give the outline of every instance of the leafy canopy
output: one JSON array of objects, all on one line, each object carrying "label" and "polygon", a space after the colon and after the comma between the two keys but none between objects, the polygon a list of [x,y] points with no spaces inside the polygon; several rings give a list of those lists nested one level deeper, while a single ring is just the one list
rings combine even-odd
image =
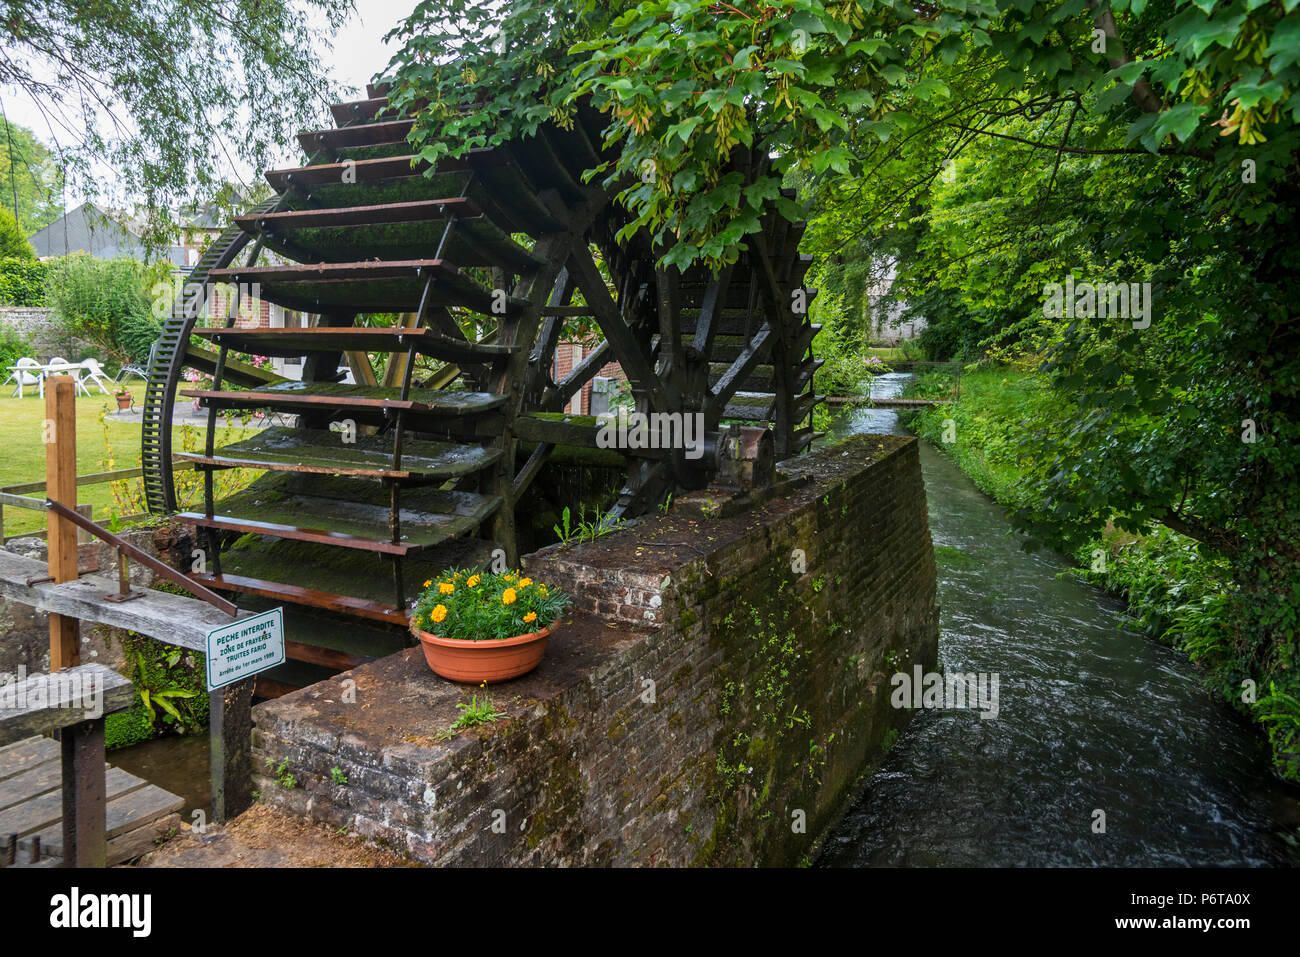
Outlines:
[{"label": "leafy canopy", "polygon": [[[565,124],[576,100],[585,97],[610,117],[607,142],[619,151],[598,173],[617,185],[634,218],[627,230],[646,227],[669,248],[664,260],[683,266],[699,258],[715,265],[734,260],[769,202],[793,218],[803,214],[779,200],[782,175],[801,163],[818,176],[861,177],[872,171],[853,141],[864,137],[895,145],[922,130],[935,108],[950,104],[975,127],[1009,94],[1030,89],[1046,99],[1090,97],[1096,110],[1124,128],[1128,144],[1154,153],[1166,148],[1203,156],[1224,152],[1224,133],[1235,147],[1265,147],[1268,159],[1292,153],[1300,100],[1296,0],[1049,2],[1009,0],[915,4],[898,0],[778,0],[726,3],[709,0],[651,0],[614,2],[515,0],[501,8],[460,0],[425,0],[396,34],[406,45],[390,65],[401,103],[427,102],[412,139],[428,161],[529,133],[546,120]],[[958,61],[985,72],[980,99],[973,101],[944,71]],[[736,169],[733,150],[776,160]]]}]

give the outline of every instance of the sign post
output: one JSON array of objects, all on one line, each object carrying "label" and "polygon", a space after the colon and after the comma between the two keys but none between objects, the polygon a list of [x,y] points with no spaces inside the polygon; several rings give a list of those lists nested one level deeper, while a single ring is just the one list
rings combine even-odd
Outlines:
[{"label": "sign post", "polygon": [[214,821],[229,821],[252,804],[251,705],[255,675],[285,661],[285,650],[282,607],[214,629],[207,635],[207,682],[210,700],[210,774]]}]

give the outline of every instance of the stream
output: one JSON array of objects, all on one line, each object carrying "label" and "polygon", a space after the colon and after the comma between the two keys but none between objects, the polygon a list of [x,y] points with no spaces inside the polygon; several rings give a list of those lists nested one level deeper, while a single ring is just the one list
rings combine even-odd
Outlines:
[{"label": "stream", "polygon": [[[999,674],[998,715],[986,721],[974,710],[918,710],[823,848],[818,866],[1244,866],[1300,864],[1300,790],[1272,773],[1264,736],[1205,690],[1187,657],[1125,627],[1122,603],[1069,575],[1067,561],[1050,551],[1023,552],[1001,508],[979,490],[947,457],[923,439],[920,452],[936,555],[940,609],[939,671]],[[862,432],[906,434],[893,411],[857,409],[839,416],[832,438]],[[896,396],[912,376],[896,372],[874,380],[873,396]],[[1104,812],[1104,833],[1095,833],[1096,811]]]}]

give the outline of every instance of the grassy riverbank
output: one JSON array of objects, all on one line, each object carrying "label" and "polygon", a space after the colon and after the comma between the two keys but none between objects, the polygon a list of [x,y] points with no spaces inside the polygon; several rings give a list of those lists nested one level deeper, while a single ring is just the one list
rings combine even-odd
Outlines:
[{"label": "grassy riverbank", "polygon": [[[1073,556],[1082,578],[1122,597],[1127,602],[1132,626],[1184,652],[1200,668],[1208,685],[1231,706],[1261,724],[1269,736],[1279,773],[1300,782],[1300,683],[1293,674],[1249,694],[1253,671],[1236,650],[1226,614],[1230,572],[1226,560],[1198,548],[1195,542],[1162,527],[1142,537],[1111,528],[1099,539],[1084,546]],[[1030,459],[1020,436],[1060,417],[1059,401],[1037,376],[1009,368],[986,368],[962,373],[959,398],[952,404],[902,414],[909,427],[944,450],[983,491],[1010,509],[1039,503],[1034,482],[1042,464]],[[918,378],[906,394],[918,397],[938,397],[953,394],[951,378],[943,373]]]}]

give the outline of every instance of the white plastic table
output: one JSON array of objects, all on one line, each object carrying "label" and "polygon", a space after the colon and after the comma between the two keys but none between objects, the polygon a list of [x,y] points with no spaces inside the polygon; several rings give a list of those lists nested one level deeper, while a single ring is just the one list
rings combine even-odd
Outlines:
[{"label": "white plastic table", "polygon": [[[46,377],[53,375],[67,374],[73,378],[78,390],[90,394],[82,382],[79,374],[80,368],[74,364],[53,367],[48,364],[44,365],[12,366],[7,367],[9,371],[17,373],[25,373],[36,376],[38,383],[38,395],[43,397],[44,382]],[[14,377],[18,387],[17,397],[23,398],[23,386],[21,374]]]}]

